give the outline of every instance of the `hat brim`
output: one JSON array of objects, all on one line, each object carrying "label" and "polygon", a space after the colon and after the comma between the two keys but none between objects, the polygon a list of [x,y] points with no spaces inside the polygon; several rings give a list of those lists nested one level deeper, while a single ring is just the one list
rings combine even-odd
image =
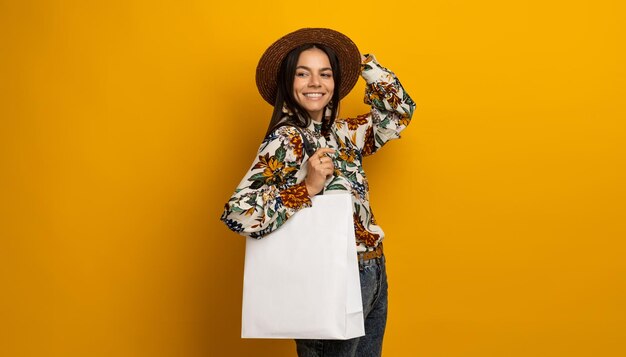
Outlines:
[{"label": "hat brim", "polygon": [[260,94],[270,105],[274,105],[276,100],[277,78],[281,63],[289,52],[298,47],[305,44],[321,44],[332,48],[338,56],[342,79],[339,91],[340,98],[344,97],[350,92],[357,82],[361,69],[361,56],[359,50],[352,40],[341,33],[331,29],[323,28],[304,28],[288,34],[274,42],[264,53],[259,61],[256,72],[256,83]]}]

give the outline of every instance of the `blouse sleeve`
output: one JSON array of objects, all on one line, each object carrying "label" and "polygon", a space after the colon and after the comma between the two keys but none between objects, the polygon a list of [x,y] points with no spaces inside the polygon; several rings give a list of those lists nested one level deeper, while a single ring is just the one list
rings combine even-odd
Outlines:
[{"label": "blouse sleeve", "polygon": [[283,126],[271,133],[262,143],[251,167],[225,206],[221,219],[230,229],[237,233],[255,238],[261,238],[281,226],[286,220],[300,209],[311,206],[311,202],[304,180],[304,175],[297,175],[304,157],[302,139],[299,132],[295,128],[288,126]]},{"label": "blouse sleeve", "polygon": [[355,118],[341,119],[346,123],[337,123],[347,130],[350,140],[360,149],[363,156],[371,155],[390,140],[400,138],[400,132],[406,128],[410,122],[415,108],[415,104],[393,72],[380,65],[373,54],[368,54],[362,66],[362,76],[366,82],[364,102],[371,107],[370,112]]}]

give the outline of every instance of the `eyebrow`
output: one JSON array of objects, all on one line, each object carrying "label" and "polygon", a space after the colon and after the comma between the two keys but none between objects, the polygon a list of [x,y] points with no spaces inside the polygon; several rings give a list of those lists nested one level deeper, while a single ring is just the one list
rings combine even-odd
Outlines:
[{"label": "eyebrow", "polygon": [[[305,70],[311,71],[311,68],[310,68],[306,66],[297,66],[296,69],[302,68],[303,69],[307,69]],[[332,68],[328,67],[325,67],[320,69],[320,72],[323,71],[331,70],[332,72]]]}]

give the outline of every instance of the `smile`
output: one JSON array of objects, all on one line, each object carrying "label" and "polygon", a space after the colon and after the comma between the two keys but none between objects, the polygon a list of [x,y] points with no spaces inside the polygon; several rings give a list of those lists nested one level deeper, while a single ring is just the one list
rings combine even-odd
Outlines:
[{"label": "smile", "polygon": [[320,98],[325,94],[321,93],[303,93],[303,94],[305,97],[314,99],[315,98]]}]

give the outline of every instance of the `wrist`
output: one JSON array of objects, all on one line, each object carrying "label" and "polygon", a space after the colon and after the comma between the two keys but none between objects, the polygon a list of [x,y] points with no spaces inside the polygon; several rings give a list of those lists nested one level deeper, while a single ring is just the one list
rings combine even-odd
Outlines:
[{"label": "wrist", "polygon": [[315,196],[315,194],[311,192],[313,192],[313,191],[312,187],[305,181],[305,187],[307,191],[309,197],[311,197]]},{"label": "wrist", "polygon": [[318,185],[312,184],[309,183],[308,180],[305,180],[305,186],[309,195],[311,198],[317,195],[318,193],[322,191],[323,187],[323,182],[321,186],[321,188],[319,184]]}]

